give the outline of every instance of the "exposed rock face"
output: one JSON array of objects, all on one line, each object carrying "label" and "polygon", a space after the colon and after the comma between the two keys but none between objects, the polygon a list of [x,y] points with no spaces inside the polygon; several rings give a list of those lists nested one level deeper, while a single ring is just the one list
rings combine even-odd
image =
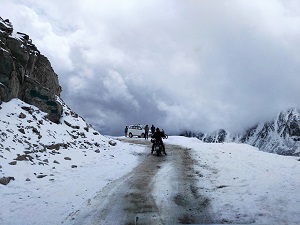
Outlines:
[{"label": "exposed rock face", "polygon": [[227,133],[225,130],[221,129],[219,130],[218,130],[209,135],[204,138],[203,137],[203,141],[210,143],[222,143],[226,141]]},{"label": "exposed rock face", "polygon": [[62,113],[62,107],[60,103],[57,99],[61,92],[61,88],[58,81],[58,76],[54,71],[48,59],[42,55],[26,34],[20,33],[13,33],[13,27],[9,20],[3,20],[0,16],[0,102],[3,101],[7,102],[14,98],[18,98],[27,103],[37,107],[48,114],[48,118],[53,122],[58,123]]},{"label": "exposed rock face", "polygon": [[186,131],[181,134],[182,136],[191,137],[195,137],[204,142],[211,143],[221,143],[230,141],[232,140],[228,140],[229,136],[229,133],[223,129],[218,129],[220,130],[215,131],[210,134],[206,134],[201,132],[196,132]]},{"label": "exposed rock face", "polygon": [[235,137],[236,142],[246,143],[254,146],[264,151],[271,152],[283,155],[300,155],[300,109],[290,109],[285,111],[280,112],[278,116],[272,121],[256,125],[253,127],[247,130],[242,134]]}]

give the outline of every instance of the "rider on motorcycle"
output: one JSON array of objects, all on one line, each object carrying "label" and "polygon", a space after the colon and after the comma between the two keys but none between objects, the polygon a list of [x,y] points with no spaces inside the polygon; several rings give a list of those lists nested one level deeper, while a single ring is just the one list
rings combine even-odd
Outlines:
[{"label": "rider on motorcycle", "polygon": [[[168,154],[165,152],[165,148],[164,144],[162,140],[162,138],[165,138],[165,134],[158,129],[160,128],[156,128],[156,130],[152,136],[152,138],[153,138],[159,143],[161,143],[163,152],[166,156]],[[154,150],[155,142],[153,142],[151,154],[152,154]]]}]

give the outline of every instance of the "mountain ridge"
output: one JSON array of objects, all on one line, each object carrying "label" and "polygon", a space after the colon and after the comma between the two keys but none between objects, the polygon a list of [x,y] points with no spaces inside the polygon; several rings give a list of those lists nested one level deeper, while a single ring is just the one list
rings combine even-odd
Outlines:
[{"label": "mountain ridge", "polygon": [[231,134],[227,131],[223,129],[216,130],[210,134],[206,134],[202,132],[198,132],[186,131],[182,132],[182,135],[190,137],[196,137],[204,142],[213,143],[233,142],[238,143],[243,143],[251,145],[258,148],[263,151],[283,155],[300,156],[300,110],[296,108],[291,108],[286,110],[283,110],[273,119],[263,123],[259,123],[251,127],[240,133],[236,134]]}]

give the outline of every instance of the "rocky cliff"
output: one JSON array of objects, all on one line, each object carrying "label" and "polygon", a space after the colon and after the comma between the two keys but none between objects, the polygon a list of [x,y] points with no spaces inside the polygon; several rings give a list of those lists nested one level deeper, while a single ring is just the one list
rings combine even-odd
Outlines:
[{"label": "rocky cliff", "polygon": [[[23,182],[29,182],[49,176],[52,183],[54,176],[64,170],[76,169],[85,165],[85,161],[96,158],[100,159],[100,150],[105,152],[117,143],[103,136],[90,125],[86,123],[84,119],[70,109],[60,98],[61,88],[58,81],[58,77],[55,73],[48,59],[42,55],[26,34],[13,32],[13,27],[9,20],[3,20],[0,16],[0,184],[7,185],[12,181]],[[20,171],[28,171],[28,178],[26,180],[21,180]]]},{"label": "rocky cliff", "polygon": [[18,98],[27,103],[35,106],[47,113],[47,117],[53,122],[58,123],[62,114],[62,106],[56,97],[60,97],[61,89],[58,80],[58,76],[54,71],[48,59],[44,55],[43,56],[26,33],[14,32],[13,27],[9,20],[3,20],[0,16],[0,104],[2,101],[7,102],[14,98]]}]

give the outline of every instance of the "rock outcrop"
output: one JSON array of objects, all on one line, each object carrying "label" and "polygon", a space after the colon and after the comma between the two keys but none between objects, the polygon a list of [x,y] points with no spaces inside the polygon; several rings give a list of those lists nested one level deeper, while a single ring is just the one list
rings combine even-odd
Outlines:
[{"label": "rock outcrop", "polygon": [[39,51],[27,34],[21,33],[20,32],[14,33],[12,24],[7,20],[3,20],[0,16],[0,104],[2,101],[7,102],[14,98],[18,98],[27,103],[37,107],[48,114],[47,116],[52,122],[58,123],[62,113],[62,106],[56,97],[59,97],[61,92],[61,87],[59,84],[57,75],[54,71],[48,59],[43,55]]}]

